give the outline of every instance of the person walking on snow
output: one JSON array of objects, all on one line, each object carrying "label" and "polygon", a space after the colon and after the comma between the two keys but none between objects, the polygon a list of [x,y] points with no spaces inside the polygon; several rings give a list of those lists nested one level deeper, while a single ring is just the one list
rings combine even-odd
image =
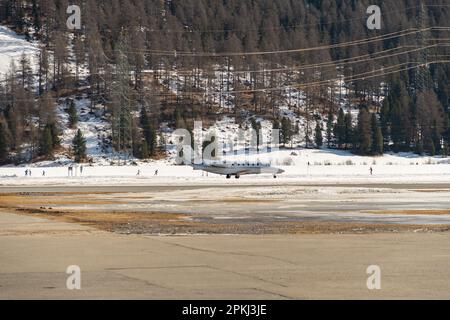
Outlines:
[{"label": "person walking on snow", "polygon": [[370,167],[370,175],[373,175],[373,169],[374,168]]}]

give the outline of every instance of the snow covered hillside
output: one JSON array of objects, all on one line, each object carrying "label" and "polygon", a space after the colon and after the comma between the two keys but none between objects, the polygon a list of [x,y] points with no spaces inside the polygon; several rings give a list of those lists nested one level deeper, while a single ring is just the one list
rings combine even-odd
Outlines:
[{"label": "snow covered hillside", "polygon": [[[91,162],[96,164],[109,165],[112,160],[113,151],[106,143],[110,134],[110,125],[103,116],[104,110],[104,105],[95,105],[91,107],[91,100],[85,95],[73,99],[79,118],[77,125],[77,129],[71,129],[69,126],[69,116],[67,112],[68,103],[72,99],[65,99],[59,103],[57,108],[60,126],[63,133],[61,140],[61,144],[64,149],[62,153],[56,154],[57,159],[56,163],[63,165],[73,161],[66,156],[72,145],[72,141],[78,129],[81,130],[86,140],[86,151]],[[55,162],[46,163],[50,165]]]},{"label": "snow covered hillside", "polygon": [[[367,172],[367,166],[381,165],[394,167],[399,166],[411,167],[415,166],[448,164],[448,160],[437,157],[420,157],[411,153],[389,154],[379,157],[360,157],[344,151],[330,150],[316,150],[304,149],[306,121],[305,117],[293,111],[295,109],[306,109],[305,93],[301,90],[287,89],[283,93],[277,109],[281,117],[287,117],[298,128],[298,132],[294,134],[287,148],[268,153],[247,154],[250,138],[251,120],[253,116],[250,112],[242,117],[244,120],[239,123],[231,116],[235,99],[229,94],[211,94],[210,99],[220,112],[229,116],[218,116],[210,127],[194,131],[196,137],[206,137],[210,134],[215,134],[220,144],[219,161],[262,162],[278,166],[287,166],[296,168],[308,166],[319,168],[325,172],[332,170],[341,170],[345,167],[346,171]],[[92,103],[88,91],[58,99],[57,104],[57,114],[62,148],[56,151],[54,160],[35,163],[31,167],[65,167],[73,162],[70,149],[77,129],[81,130],[87,141],[87,154],[89,162],[98,166],[108,166],[112,163],[142,166],[161,166],[175,163],[177,137],[172,133],[172,129],[166,124],[160,128],[164,136],[167,158],[159,161],[140,161],[128,155],[118,155],[112,150],[110,142],[111,134],[111,126],[105,113],[105,105]],[[34,60],[38,50],[36,45],[29,42],[6,27],[0,26],[0,78],[9,70],[12,60],[17,63],[23,52]],[[251,80],[249,74],[241,73],[233,74],[233,70],[227,71],[217,66],[214,79],[208,84],[206,76],[199,71],[198,89],[208,92],[234,90],[233,83],[246,87]],[[357,112],[349,99],[349,93],[344,84],[338,82],[334,89],[334,95],[342,108],[353,112],[353,122],[356,118]],[[176,73],[172,73],[159,84],[167,87],[174,95],[186,89],[186,79]],[[270,141],[272,134],[272,121],[256,116],[256,120],[261,126],[261,132],[264,142]],[[69,127],[68,104],[74,101],[79,119],[76,130]],[[237,141],[240,145],[238,149],[230,149],[230,141]],[[87,68],[80,68],[81,77],[87,76]],[[325,119],[317,112],[318,117],[322,122],[325,131]],[[311,139],[314,122],[311,120],[309,134]],[[382,95],[372,99],[378,102],[382,101]],[[72,58],[69,66],[73,67]],[[21,166],[28,167],[29,163]],[[3,175],[8,176],[7,170]],[[234,81],[228,80],[230,76]]]},{"label": "snow covered hillside", "polygon": [[36,46],[26,41],[24,37],[18,35],[11,30],[4,26],[0,26],[0,80],[9,70],[13,60],[17,66],[19,60],[23,53],[24,53],[28,56],[32,63],[33,66],[35,61],[38,50]]}]

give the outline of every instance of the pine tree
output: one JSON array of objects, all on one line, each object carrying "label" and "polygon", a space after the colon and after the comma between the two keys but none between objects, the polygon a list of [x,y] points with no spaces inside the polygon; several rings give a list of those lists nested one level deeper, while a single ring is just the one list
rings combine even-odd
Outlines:
[{"label": "pine tree", "polygon": [[41,21],[41,16],[39,8],[38,10],[37,0],[32,0],[32,7],[33,25],[34,29],[37,34],[41,29],[42,26]]},{"label": "pine tree", "polygon": [[345,134],[346,134],[345,125],[345,114],[342,108],[339,111],[337,122],[335,126],[335,134],[337,142],[339,148],[343,148],[345,144],[346,139]]},{"label": "pine tree", "polygon": [[54,148],[54,145],[52,135],[51,127],[47,125],[43,130],[40,142],[40,155],[47,157],[52,156]]},{"label": "pine tree", "polygon": [[431,156],[435,156],[436,154],[436,148],[434,143],[431,139],[429,143],[430,147],[430,152]]},{"label": "pine tree", "polygon": [[20,76],[20,82],[22,86],[22,88],[31,88],[34,82],[33,70],[32,70],[29,59],[28,58],[25,54],[26,53],[22,53],[19,63],[20,70],[19,68]]},{"label": "pine tree", "polygon": [[435,153],[439,153],[441,150],[441,139],[440,128],[438,128],[437,121],[435,120],[434,119],[433,124],[431,136],[432,141],[435,148]]},{"label": "pine tree", "polygon": [[75,162],[79,163],[86,159],[86,140],[83,135],[80,129],[79,128],[72,142],[72,146],[75,158]]},{"label": "pine tree", "polygon": [[41,95],[44,91],[48,89],[49,75],[49,60],[48,53],[45,47],[43,48],[42,48],[38,55],[39,64],[38,73],[38,80],[39,94]]},{"label": "pine tree", "polygon": [[7,138],[6,131],[2,123],[0,123],[0,164],[4,164],[6,161],[8,157],[8,143]]},{"label": "pine tree", "polygon": [[75,60],[75,65],[76,79],[78,82],[79,78],[79,70],[81,66],[85,63],[86,58],[86,54],[83,41],[82,40],[80,35],[76,35],[74,40],[73,47],[74,54]]},{"label": "pine tree", "polygon": [[372,133],[370,119],[370,115],[366,108],[362,108],[359,113],[358,118],[357,133],[357,137],[358,145],[354,147],[357,148],[358,153],[362,155],[367,155],[371,154],[372,148]]},{"label": "pine tree", "polygon": [[293,130],[292,129],[292,125],[291,121],[287,118],[286,117],[282,119],[281,126],[281,130],[282,142],[284,146],[291,141],[292,137]]},{"label": "pine tree", "polygon": [[132,153],[132,126],[133,122],[132,109],[134,103],[130,86],[130,77],[131,71],[127,55],[128,47],[128,40],[127,35],[123,29],[117,42],[116,59],[116,71],[114,75],[113,88],[111,100],[112,114],[111,120],[112,122],[112,135],[114,148],[120,152]]},{"label": "pine tree", "polygon": [[423,155],[424,151],[424,149],[423,140],[421,139],[417,141],[416,146],[416,153],[419,155]]},{"label": "pine tree", "polygon": [[318,121],[315,128],[315,143],[317,148],[320,149],[323,145],[322,128],[322,126]]},{"label": "pine tree", "polygon": [[345,115],[344,124],[344,139],[345,149],[348,149],[354,142],[354,137],[353,130],[354,132],[353,126],[353,122],[351,114],[349,110]]},{"label": "pine tree", "polygon": [[49,128],[51,134],[52,140],[53,149],[60,145],[60,140],[58,132],[58,130],[55,123],[53,122],[54,123],[50,123],[46,126]]},{"label": "pine tree", "polygon": [[148,129],[148,135],[147,133],[148,139],[148,141],[147,139],[149,149],[149,153],[151,156],[155,156],[157,153],[157,133],[155,128],[151,123]]},{"label": "pine tree", "polygon": [[327,147],[330,148],[331,148],[333,140],[333,130],[334,116],[332,112],[329,112],[327,119],[326,131],[327,143]]},{"label": "pine tree", "polygon": [[157,133],[154,126],[152,124],[144,107],[141,110],[140,117],[140,121],[141,127],[143,130],[143,134],[145,141],[146,145],[147,143],[148,152],[150,156],[155,156],[157,152]]},{"label": "pine tree", "polygon": [[148,145],[146,140],[144,140],[142,141],[141,150],[141,159],[147,159],[149,158],[149,154]]},{"label": "pine tree", "polygon": [[441,104],[438,100],[434,91],[432,90],[427,90],[418,94],[416,105],[417,109],[416,116],[420,136],[424,144],[424,151],[431,153],[434,146],[434,152],[440,149],[440,139],[445,128],[444,120],[442,116],[444,112]]},{"label": "pine tree", "polygon": [[374,142],[373,140],[374,148],[374,153],[378,155],[382,155],[384,152],[384,140],[381,127],[377,127],[376,130],[376,134]]},{"label": "pine tree", "polygon": [[77,110],[75,104],[76,103],[72,100],[71,100],[69,105],[68,112],[67,110],[69,117],[69,127],[71,128],[75,128],[77,125],[78,121],[78,117]]}]

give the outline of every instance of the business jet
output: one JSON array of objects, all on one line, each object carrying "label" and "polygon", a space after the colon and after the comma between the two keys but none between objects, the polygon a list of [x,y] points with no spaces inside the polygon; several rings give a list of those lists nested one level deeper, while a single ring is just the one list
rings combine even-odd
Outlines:
[{"label": "business jet", "polygon": [[216,174],[225,175],[228,180],[233,176],[238,180],[242,175],[265,174],[272,174],[274,178],[277,178],[277,175],[284,173],[284,170],[278,168],[272,167],[268,164],[254,163],[255,164],[247,163],[230,163],[225,162],[221,163],[216,163],[197,165],[193,165],[194,170],[200,170]]}]

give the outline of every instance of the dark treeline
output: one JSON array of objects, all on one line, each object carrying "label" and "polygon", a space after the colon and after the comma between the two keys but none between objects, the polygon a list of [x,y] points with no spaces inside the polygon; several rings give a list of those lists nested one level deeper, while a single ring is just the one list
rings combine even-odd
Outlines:
[{"label": "dark treeline", "polygon": [[[427,1],[425,7],[419,7],[421,1],[315,0],[107,0],[72,0],[82,8],[82,29],[75,31],[66,30],[68,0],[0,0],[0,22],[31,39],[38,39],[43,45],[38,57],[38,71],[33,73],[25,56],[0,85],[0,161],[21,154],[21,148],[27,145],[27,160],[49,156],[59,145],[59,130],[55,115],[55,98],[65,96],[87,87],[93,104],[104,103],[105,115],[112,123],[111,142],[114,148],[144,158],[157,155],[161,146],[157,134],[161,122],[191,129],[193,119],[214,120],[218,113],[217,102],[204,93],[204,87],[220,82],[220,90],[226,92],[232,89],[241,92],[226,96],[218,95],[219,103],[230,102],[235,106],[232,110],[220,110],[221,114],[230,113],[239,120],[244,111],[285,122],[279,115],[278,107],[286,101],[286,92],[259,90],[303,83],[315,83],[344,76],[358,80],[306,86],[302,89],[306,97],[304,104],[289,98],[288,107],[307,120],[305,144],[348,149],[363,154],[379,154],[389,150],[436,154],[445,152],[449,141],[450,63],[432,63],[448,59],[449,48],[437,46],[376,59],[365,59],[358,63],[336,63],[342,60],[367,55],[375,57],[378,52],[397,48],[400,53],[414,46],[424,47],[443,42],[429,40],[450,38],[448,30],[428,30],[378,41],[364,42],[356,46],[343,46],[307,52],[241,55],[227,53],[279,51],[339,44],[422,27],[446,26],[450,18],[447,0]],[[382,31],[368,30],[366,8],[376,3],[382,8]],[[400,66],[396,70],[423,62],[427,67],[413,68],[378,77],[356,77],[381,68]],[[171,71],[179,71],[180,88],[176,96],[169,90]],[[359,108],[359,116],[354,119],[340,108]],[[346,101],[337,93],[337,85],[349,91]],[[291,138],[288,128],[297,125],[284,123],[284,140]],[[72,121],[71,126],[76,127],[76,113],[67,105]],[[244,80],[231,70],[249,71]],[[86,80],[78,74],[84,67],[90,72]],[[302,65],[317,65],[302,72],[296,72]],[[223,70],[219,80],[216,71]],[[150,77],[146,70],[154,70]],[[69,66],[76,66],[71,72]]]}]

